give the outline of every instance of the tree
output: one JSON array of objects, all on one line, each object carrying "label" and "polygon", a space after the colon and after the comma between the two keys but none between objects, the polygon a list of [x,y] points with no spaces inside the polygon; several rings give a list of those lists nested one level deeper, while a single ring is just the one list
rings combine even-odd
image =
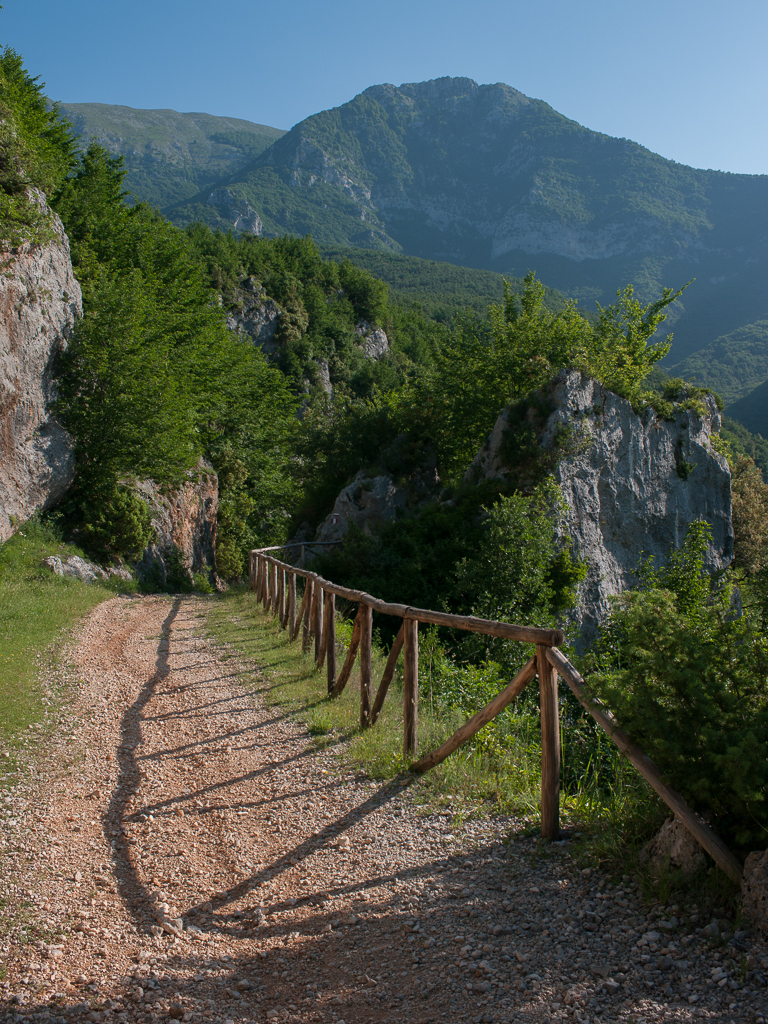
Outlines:
[{"label": "tree", "polygon": [[440,347],[434,371],[425,380],[416,399],[421,406],[430,410],[443,468],[451,473],[464,471],[486,437],[502,408],[544,384],[565,366],[581,369],[636,404],[645,401],[644,383],[653,365],[669,351],[670,339],[651,346],[647,343],[665,317],[665,310],[682,292],[665,289],[660,299],[644,308],[634,299],[631,285],[617,294],[617,303],[600,311],[596,323],[589,321],[572,301],[556,313],[544,305],[545,288],[530,272],[520,297],[505,286],[505,302],[491,307],[487,326],[470,317],[461,318],[453,337]]},{"label": "tree", "polygon": [[56,103],[50,109],[43,93],[43,83],[29,75],[24,67],[22,57],[10,47],[0,50],[0,238],[13,247],[25,239],[42,240],[50,236],[50,222],[29,190],[37,188],[46,193],[52,193],[76,162],[75,136],[71,124],[61,117],[60,108]]}]

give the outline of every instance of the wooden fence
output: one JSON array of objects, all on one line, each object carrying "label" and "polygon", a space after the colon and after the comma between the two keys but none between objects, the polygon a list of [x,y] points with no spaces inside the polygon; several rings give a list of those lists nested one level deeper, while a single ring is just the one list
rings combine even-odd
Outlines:
[{"label": "wooden fence", "polygon": [[[249,584],[266,611],[279,618],[280,624],[295,641],[301,632],[303,650],[308,652],[314,643],[314,658],[319,669],[326,667],[327,693],[337,697],[346,686],[358,654],[360,661],[360,728],[373,727],[381,710],[402,652],[403,658],[403,744],[405,756],[413,759],[409,769],[423,774],[443,761],[510,704],[536,675],[539,681],[542,763],[541,786],[542,836],[552,840],[559,839],[560,729],[558,698],[558,677],[562,678],[579,701],[724,872],[736,882],[742,881],[741,864],[711,828],[689,808],[682,796],[665,783],[653,761],[629,739],[603,704],[587,696],[584,679],[557,646],[565,640],[562,631],[462,616],[385,602],[365,593],[332,583],[304,568],[304,546],[298,567],[269,554],[295,545],[250,551]],[[511,682],[438,748],[418,758],[418,702],[419,698],[418,623],[427,623],[536,645],[536,652]],[[403,620],[393,644],[375,695],[372,686],[372,617],[374,611]],[[359,604],[343,668],[338,672],[335,630],[335,597]],[[306,580],[301,603],[297,606],[297,575]]]}]

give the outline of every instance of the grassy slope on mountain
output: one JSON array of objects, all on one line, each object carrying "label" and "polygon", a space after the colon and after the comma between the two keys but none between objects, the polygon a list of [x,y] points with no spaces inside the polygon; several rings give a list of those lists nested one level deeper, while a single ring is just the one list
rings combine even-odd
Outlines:
[{"label": "grassy slope on mountain", "polygon": [[83,149],[93,138],[114,156],[121,155],[125,158],[126,175],[125,187],[138,198],[162,209],[195,194],[220,179],[236,173],[283,134],[282,130],[236,118],[219,117],[203,113],[182,113],[171,110],[144,110],[116,105],[86,103],[63,105],[63,113],[73,121]]}]

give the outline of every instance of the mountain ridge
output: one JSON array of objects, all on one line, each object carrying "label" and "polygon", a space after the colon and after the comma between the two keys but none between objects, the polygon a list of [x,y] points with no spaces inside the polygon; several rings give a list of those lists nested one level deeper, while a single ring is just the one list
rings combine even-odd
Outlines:
[{"label": "mountain ridge", "polygon": [[212,185],[220,179],[231,175],[283,134],[283,130],[237,118],[213,115],[201,112],[181,112],[168,108],[141,109],[127,106],[95,103],[60,103],[62,113],[71,120],[84,145],[93,139],[115,156],[124,156],[126,169],[125,187],[139,199],[163,209]]},{"label": "mountain ridge", "polygon": [[[667,365],[682,363],[745,326],[768,319],[768,176],[697,169],[667,159],[634,142],[595,132],[505,84],[479,85],[470,78],[443,78],[421,83],[372,85],[347,103],[306,118],[250,155],[235,146],[229,164],[199,170],[204,185],[193,194],[193,174],[185,172],[182,194],[160,209],[180,227],[199,219],[213,227],[258,235],[309,234],[322,246],[394,253],[521,277],[532,268],[547,285],[580,300],[587,308],[612,302],[617,291],[631,281],[641,302],[651,301],[667,286],[678,288],[694,280],[670,311],[665,330],[675,329],[675,344]],[[144,156],[146,174],[155,168]]]}]

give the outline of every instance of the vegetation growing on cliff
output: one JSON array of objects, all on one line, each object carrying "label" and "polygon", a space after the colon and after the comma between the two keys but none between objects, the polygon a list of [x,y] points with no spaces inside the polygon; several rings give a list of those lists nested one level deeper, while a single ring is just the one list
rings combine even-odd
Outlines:
[{"label": "vegetation growing on cliff", "polygon": [[25,240],[43,240],[50,232],[49,219],[31,190],[37,189],[48,194],[55,190],[71,169],[75,161],[75,146],[71,125],[61,118],[56,104],[50,110],[43,92],[43,82],[31,77],[24,67],[22,57],[10,47],[0,49],[0,236],[5,248],[13,248]]}]

